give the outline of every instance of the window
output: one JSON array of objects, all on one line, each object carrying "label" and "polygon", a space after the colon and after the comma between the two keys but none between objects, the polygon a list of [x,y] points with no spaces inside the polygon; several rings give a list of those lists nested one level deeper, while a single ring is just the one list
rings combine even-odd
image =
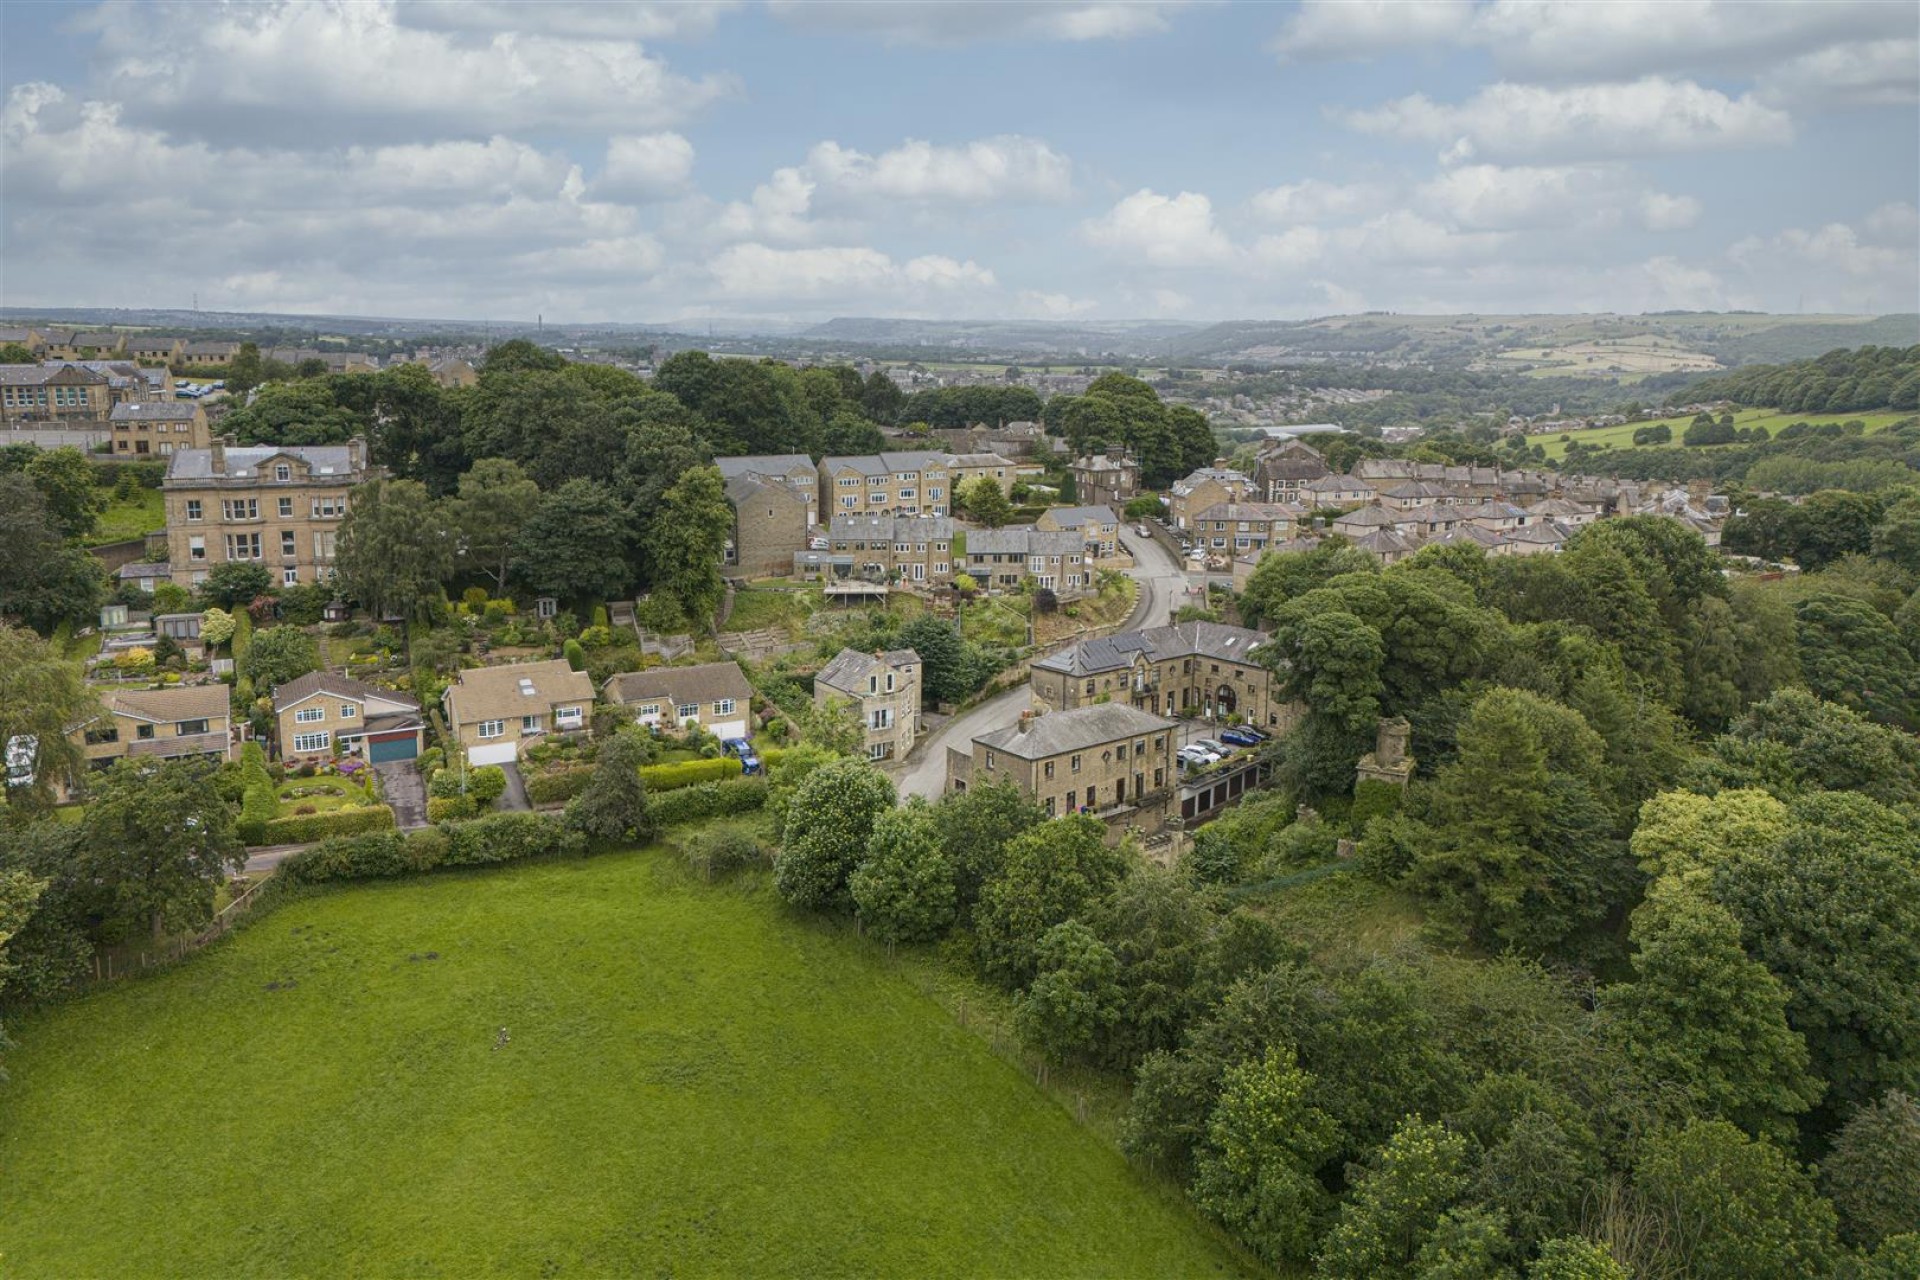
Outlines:
[{"label": "window", "polygon": [[1164,785],[1164,768],[1156,768],[1154,771],[1154,786],[1157,788]]},{"label": "window", "polygon": [[155,729],[152,723],[143,722],[137,725],[136,736],[142,740],[152,740],[155,735]]},{"label": "window", "polygon": [[357,717],[357,705],[350,703],[340,703],[338,714],[340,719],[353,719]]},{"label": "window", "polygon": [[657,717],[660,713],[660,704],[656,703],[652,703],[639,706],[637,714],[642,718],[649,717]]},{"label": "window", "polygon": [[243,499],[222,499],[223,517],[230,521],[258,519],[258,500],[253,498]]},{"label": "window", "polygon": [[1119,760],[1123,761],[1127,758],[1128,750],[1127,744],[1123,742],[1117,745],[1116,750],[1116,755]]},{"label": "window", "polygon": [[1078,754],[1074,754],[1070,760],[1070,768],[1072,772],[1077,773],[1081,771],[1082,763],[1082,757]]},{"label": "window", "polygon": [[1077,807],[1077,798],[1078,792],[1074,790],[1070,790],[1066,793],[1065,802],[1065,807],[1069,813],[1073,812]]},{"label": "window", "polygon": [[275,474],[274,477],[277,482],[285,483],[291,480],[291,467],[287,464],[277,464],[274,470]]},{"label": "window", "polygon": [[281,555],[289,557],[296,555],[296,540],[294,530],[281,530]]},{"label": "window", "polygon": [[541,727],[540,718],[536,713],[521,716],[521,734],[526,735],[538,733]]},{"label": "window", "polygon": [[504,735],[504,721],[496,719],[481,721],[478,726],[478,736],[482,739],[498,738]]},{"label": "window", "polygon": [[1050,796],[1045,800],[1045,812],[1047,817],[1051,818],[1056,816],[1056,802],[1054,798]]},{"label": "window", "polygon": [[209,733],[209,720],[203,718],[199,719],[177,722],[176,727],[176,734],[180,736],[191,736]]},{"label": "window", "polygon": [[299,584],[299,575],[297,567],[288,567],[283,570],[283,585],[288,586],[294,586]]},{"label": "window", "polygon": [[986,768],[990,771],[996,769],[996,757],[994,752],[990,750],[986,752]]},{"label": "window", "polygon": [[735,710],[735,700],[728,698],[715,701],[713,705],[713,713],[717,716],[723,716],[732,715]]},{"label": "window", "polygon": [[277,505],[278,515],[282,518],[291,518],[293,514],[293,499],[288,497],[280,497]]},{"label": "window", "polygon": [[874,694],[878,692],[878,679],[877,675],[869,675],[869,694]]},{"label": "window", "polygon": [[315,518],[336,518],[344,513],[345,499],[339,495],[312,499],[310,504],[311,516]]},{"label": "window", "polygon": [[262,558],[261,543],[261,535],[257,532],[250,534],[225,534],[226,557],[229,561],[238,560],[257,560]]},{"label": "window", "polygon": [[337,532],[333,530],[315,531],[314,538],[314,555],[316,560],[323,563],[331,561],[334,557]]},{"label": "window", "polygon": [[895,688],[895,676],[891,671],[886,675],[885,682],[887,692],[893,692]]},{"label": "window", "polygon": [[316,723],[325,720],[325,707],[309,707],[297,710],[295,716],[296,723]]},{"label": "window", "polygon": [[199,521],[203,518],[202,513],[202,502],[198,499],[188,499],[185,503],[185,511],[186,519],[192,521]]},{"label": "window", "polygon": [[557,727],[579,727],[583,719],[582,709],[577,706],[563,706],[555,709],[555,718]]},{"label": "window", "polygon": [[331,744],[330,732],[322,731],[294,735],[293,746],[295,751],[301,753],[313,753],[328,750]]},{"label": "window", "polygon": [[1053,761],[1044,762],[1043,769],[1043,775],[1045,779],[1051,780],[1055,774],[1055,766]]},{"label": "window", "polygon": [[881,730],[891,728],[893,724],[893,714],[891,709],[883,708],[871,712],[869,727],[875,730]]},{"label": "window", "polygon": [[200,536],[189,537],[189,559],[204,561],[206,557],[205,537]]},{"label": "window", "polygon": [[698,719],[698,704],[691,703],[687,704],[679,704],[676,708],[677,719],[681,721],[694,720]]}]

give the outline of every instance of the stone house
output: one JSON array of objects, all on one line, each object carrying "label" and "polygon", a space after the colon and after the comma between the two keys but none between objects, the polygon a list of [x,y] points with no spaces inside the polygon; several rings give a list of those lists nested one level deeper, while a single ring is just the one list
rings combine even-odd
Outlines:
[{"label": "stone house", "polygon": [[1118,549],[1118,516],[1112,508],[1102,505],[1047,508],[1035,521],[1035,529],[1047,532],[1077,532],[1081,534],[1089,556],[1097,560],[1113,557]]},{"label": "stone house", "polygon": [[174,450],[163,485],[169,555],[175,584],[190,588],[204,582],[213,566],[230,561],[257,562],[273,571],[278,584],[287,586],[324,581],[331,576],[339,527],[346,514],[351,489],[380,473],[368,463],[366,441],[358,439],[336,446],[235,447],[217,439],[207,448]]},{"label": "stone house", "polygon": [[462,670],[447,688],[442,700],[448,731],[465,750],[470,765],[505,764],[517,760],[522,744],[550,732],[577,732],[587,728],[595,692],[589,675],[575,671],[562,659]]},{"label": "stone house", "polygon": [[224,684],[134,690],[99,689],[101,713],[75,729],[72,736],[81,748],[88,770],[106,769],[121,758],[170,760],[205,757],[223,761],[234,759],[229,691]]},{"label": "stone house", "polygon": [[1110,455],[1102,453],[1076,458],[1068,468],[1074,480],[1076,502],[1090,506],[1105,506],[1119,512],[1139,493],[1139,468],[1137,463],[1124,453]]},{"label": "stone house", "polygon": [[201,341],[186,344],[175,362],[182,366],[196,369],[226,366],[237,355],[241,344],[230,341]]},{"label": "stone house", "polygon": [[1258,495],[1268,503],[1298,502],[1301,485],[1327,476],[1330,471],[1321,454],[1310,446],[1297,439],[1284,439],[1270,442],[1262,447],[1253,471],[1253,477]]},{"label": "stone house", "polygon": [[1229,503],[1215,504],[1195,514],[1191,532],[1196,546],[1239,555],[1251,553],[1257,556],[1266,547],[1294,536],[1307,513],[1305,509],[1291,503],[1271,502]]},{"label": "stone house", "polygon": [[1303,483],[1296,490],[1299,502],[1310,509],[1350,507],[1372,501],[1378,492],[1371,483],[1354,476],[1329,474]]},{"label": "stone house", "polygon": [[1084,811],[1101,817],[1116,829],[1130,824],[1153,834],[1165,823],[1165,799],[1179,783],[1175,757],[1178,734],[1176,723],[1121,702],[1043,714],[1023,713],[1018,723],[975,737],[967,748],[949,747],[947,791],[954,792],[1011,781],[1053,817]]},{"label": "stone house", "polygon": [[811,505],[806,495],[777,480],[744,474],[725,479],[724,491],[734,514],[734,529],[725,553],[727,576],[753,578],[790,575],[795,554],[808,550],[813,529]]},{"label": "stone house", "polygon": [[952,491],[947,454],[930,451],[901,451],[871,455],[823,458],[819,466],[819,511],[835,517],[843,515],[946,515],[950,512]]},{"label": "stone house", "polygon": [[911,752],[919,731],[922,693],[922,662],[914,649],[901,649],[868,654],[844,648],[815,676],[813,696],[815,707],[824,707],[837,698],[858,707],[866,734],[864,751],[871,760],[903,759]]},{"label": "stone house", "polygon": [[127,340],[124,351],[129,358],[143,363],[168,364],[178,358],[185,348],[185,342],[182,338],[151,335],[133,337]]},{"label": "stone house", "polygon": [[1286,732],[1297,723],[1303,709],[1281,697],[1276,676],[1256,650],[1269,637],[1251,629],[1210,622],[1192,622],[1093,638],[1030,664],[1030,692],[1035,705],[1059,712],[1114,701],[1163,715],[1189,714],[1217,720],[1234,718],[1267,731]]},{"label": "stone house", "polygon": [[1200,468],[1174,484],[1170,492],[1169,513],[1174,529],[1190,530],[1194,518],[1199,512],[1220,504],[1247,501],[1254,493],[1254,482],[1242,473],[1229,469],[1222,459],[1212,466]]},{"label": "stone house", "polygon": [[690,720],[721,739],[750,737],[753,690],[741,668],[732,661],[662,668],[613,675],[602,685],[605,701],[631,710],[635,724],[672,731],[683,728]]},{"label": "stone house", "polygon": [[124,402],[113,405],[109,417],[110,440],[115,457],[126,458],[169,455],[182,449],[205,449],[211,445],[206,412],[198,403],[156,400],[141,402]]},{"label": "stone house", "polygon": [[1030,577],[1036,587],[1054,591],[1061,600],[1075,599],[1085,595],[1095,579],[1083,536],[1080,532],[1049,532],[1030,526],[1014,526],[1005,528],[973,530],[967,535],[965,564],[967,573],[983,588],[998,591],[1014,589]]},{"label": "stone house", "polygon": [[417,759],[423,747],[425,725],[419,702],[412,697],[329,672],[308,673],[272,689],[278,753],[282,759],[343,753],[361,755],[370,763]]},{"label": "stone house", "polygon": [[821,494],[819,470],[806,454],[719,456],[713,461],[725,482],[739,478],[750,478],[766,483],[776,483],[792,490],[804,499],[809,527],[821,524]]},{"label": "stone house", "polygon": [[104,423],[111,411],[112,399],[108,377],[97,371],[73,365],[42,365],[0,365],[0,424],[28,426],[90,425]]},{"label": "stone house", "polygon": [[895,578],[904,583],[923,586],[945,585],[953,577],[953,521],[947,516],[867,515],[834,515],[829,531],[829,550],[832,557],[852,556],[852,575],[878,581]]}]

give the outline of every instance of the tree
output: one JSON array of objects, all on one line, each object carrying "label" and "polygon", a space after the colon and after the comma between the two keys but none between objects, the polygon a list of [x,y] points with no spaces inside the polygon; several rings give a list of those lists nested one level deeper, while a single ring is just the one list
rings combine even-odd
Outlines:
[{"label": "tree", "polygon": [[235,355],[230,359],[226,379],[227,389],[232,396],[244,399],[247,393],[264,381],[265,375],[261,353],[256,342],[246,341],[241,343]]},{"label": "tree", "polygon": [[1707,1277],[1740,1277],[1744,1280],[1793,1280],[1830,1273],[1839,1256],[1833,1207],[1817,1194],[1808,1175],[1775,1144],[1750,1138],[1725,1120],[1694,1120],[1681,1129],[1658,1134],[1646,1142],[1634,1169],[1635,1189],[1664,1226],[1664,1259],[1673,1274]]},{"label": "tree", "polygon": [[231,640],[238,625],[233,614],[216,606],[203,611],[201,625],[201,637],[205,645],[216,648],[226,644]]},{"label": "tree", "polygon": [[423,484],[409,480],[376,480],[357,487],[339,534],[335,566],[340,590],[364,604],[378,618],[394,616],[417,620],[427,618],[432,603],[443,595],[443,584],[454,575],[458,539],[444,504],[433,499]]},{"label": "tree", "polygon": [[1335,608],[1322,612],[1313,606],[1324,602],[1317,591],[1280,610],[1272,643],[1261,651],[1264,658],[1280,670],[1286,693],[1304,700],[1312,714],[1338,730],[1353,733],[1372,729],[1379,716],[1385,646],[1378,632],[1351,613]]},{"label": "tree", "polygon": [[977,956],[984,972],[1011,989],[1024,986],[1036,972],[1040,939],[1056,924],[1083,914],[1118,882],[1127,866],[1122,855],[1106,846],[1104,824],[1089,815],[1070,815],[1027,831],[1006,844],[1002,870],[985,884],[975,914]]},{"label": "tree", "polygon": [[541,505],[540,487],[515,463],[505,458],[482,458],[460,479],[458,495],[451,504],[451,523],[458,531],[465,560],[493,580],[496,595],[505,593],[516,538]]},{"label": "tree", "polygon": [[648,812],[647,790],[638,769],[650,758],[648,746],[629,728],[602,740],[598,745],[594,770],[580,794],[568,803],[565,816],[567,825],[594,840],[643,842],[652,836],[654,827]]},{"label": "tree", "polygon": [[156,942],[174,932],[199,927],[212,918],[215,889],[244,865],[247,851],[235,833],[233,811],[214,783],[212,767],[204,762],[172,761],[157,764],[122,761],[94,779],[78,852],[85,876],[95,888],[97,911],[109,935],[128,937],[147,931]]},{"label": "tree", "polygon": [[1260,558],[1242,594],[1241,610],[1251,626],[1273,618],[1287,601],[1324,586],[1335,578],[1354,573],[1375,573],[1378,567],[1372,556],[1340,539],[1334,537],[1305,552],[1270,552]]},{"label": "tree", "polygon": [[882,812],[875,818],[865,857],[849,879],[849,891],[863,928],[887,945],[931,941],[944,933],[955,917],[954,875],[942,848],[935,811],[917,796],[907,806]]},{"label": "tree", "polygon": [[921,660],[924,697],[931,702],[960,702],[974,691],[973,664],[966,646],[952,624],[931,614],[922,613],[908,622],[898,633],[897,645],[915,650]]},{"label": "tree", "polygon": [[251,680],[256,688],[265,691],[320,668],[318,648],[312,637],[302,629],[290,626],[278,626],[261,631],[254,636],[245,656],[238,663],[238,674]]},{"label": "tree", "polygon": [[99,513],[107,506],[107,494],[98,487],[95,468],[78,448],[62,447],[38,453],[26,466],[25,475],[43,495],[46,510],[63,538],[79,538],[90,534],[96,526]]},{"label": "tree", "polygon": [[862,759],[841,759],[817,769],[802,782],[788,810],[783,847],[775,865],[775,887],[792,904],[819,910],[841,909],[851,904],[847,881],[866,853],[880,815],[892,809],[896,799],[892,781]]},{"label": "tree", "polygon": [[964,792],[944,794],[936,804],[937,826],[946,858],[954,873],[957,902],[962,913],[970,912],[984,884],[1002,870],[1005,848],[1016,837],[1045,821],[1045,815],[1038,805],[1010,780],[973,786]]},{"label": "tree", "polygon": [[1056,1064],[1090,1055],[1122,1013],[1122,994],[1118,980],[1118,963],[1110,949],[1087,927],[1076,920],[1066,920],[1046,931],[1035,949],[1036,976],[1015,1002],[1015,1025],[1022,1039]]},{"label": "tree", "polygon": [[273,584],[271,572],[261,564],[248,561],[227,561],[213,567],[199,589],[200,594],[211,606],[229,610],[242,608],[271,589]]},{"label": "tree", "polygon": [[1841,1232],[1847,1242],[1864,1249],[1877,1248],[1884,1239],[1920,1226],[1920,1106],[1910,1094],[1890,1089],[1878,1102],[1858,1109],[1840,1132],[1820,1169],[1822,1181],[1838,1212]]},{"label": "tree", "polygon": [[982,476],[966,487],[960,501],[972,519],[989,528],[1000,528],[1013,517],[1013,508],[999,482],[992,477]]},{"label": "tree", "polygon": [[511,573],[538,591],[574,601],[598,601],[617,597],[632,581],[627,556],[629,537],[628,516],[609,487],[594,480],[574,479],[545,495],[531,518],[520,529],[513,542]]},{"label": "tree", "polygon": [[1269,1047],[1262,1059],[1227,1068],[1196,1159],[1192,1190],[1195,1201],[1246,1240],[1265,1259],[1279,1267],[1306,1263],[1333,1201],[1315,1175],[1342,1147],[1339,1125],[1312,1102],[1316,1078],[1300,1069],[1291,1052]]},{"label": "tree", "polygon": [[221,430],[244,445],[299,446],[342,444],[367,431],[370,418],[338,403],[331,384],[325,378],[304,376],[299,380],[278,382],[261,388],[250,404],[245,402],[220,421]]},{"label": "tree", "polygon": [[1849,707],[1882,722],[1912,730],[1920,727],[1920,664],[1888,618],[1861,600],[1822,592],[1801,600],[1795,607],[1801,664],[1809,689],[1819,697]]},{"label": "tree", "polygon": [[1708,758],[1695,764],[1690,784],[1700,789],[1759,787],[1788,797],[1803,790],[1853,791],[1888,805],[1920,803],[1920,742],[1897,730],[1874,723],[1858,713],[1819,699],[1801,689],[1783,689],[1749,708],[1745,716],[1710,744]]},{"label": "tree", "polygon": [[1722,1114],[1749,1132],[1790,1143],[1795,1135],[1792,1117],[1807,1110],[1820,1096],[1822,1085],[1807,1074],[1807,1045],[1785,1020],[1786,991],[1765,968],[1742,953],[1738,920],[1691,884],[1676,877],[1656,883],[1633,916],[1632,935],[1639,951],[1633,960],[1639,980],[1609,989],[1626,1055],[1650,1080],[1678,1084],[1702,1114]]},{"label": "tree", "polygon": [[0,558],[0,620],[13,620],[47,634],[64,622],[82,623],[92,615],[108,592],[105,572],[97,559],[64,539],[38,489],[23,474],[0,474],[0,546],[7,550]]},{"label": "tree", "polygon": [[70,729],[89,720],[99,709],[93,694],[83,681],[80,665],[67,661],[34,634],[0,621],[0,753],[8,753],[15,744],[31,754],[32,782],[15,782],[6,787],[6,810],[13,815],[45,807],[50,802],[55,784],[79,768],[81,754],[68,737]]},{"label": "tree", "polygon": [[1786,805],[1761,789],[1733,789],[1709,797],[1686,791],[1670,791],[1651,798],[1643,805],[1629,845],[1644,872],[1654,878],[1667,874],[1682,875],[1696,869],[1712,869],[1761,851],[1786,834],[1794,825]]},{"label": "tree", "polygon": [[1326,1280],[1380,1280],[1385,1277],[1411,1277],[1415,1255],[1466,1186],[1467,1148],[1464,1139],[1413,1115],[1402,1122],[1384,1146],[1375,1152],[1358,1175],[1333,1227],[1321,1244],[1316,1275]]},{"label": "tree", "polygon": [[1092,915],[1101,939],[1110,947],[1119,964],[1119,981],[1123,997],[1122,1016],[1108,1042],[1108,1057],[1115,1062],[1132,1063],[1151,1051],[1177,1047],[1195,1010],[1199,973],[1217,923],[1213,903],[1186,874],[1152,865],[1136,867],[1113,890]]},{"label": "tree", "polygon": [[702,466],[687,471],[666,493],[654,523],[651,541],[656,569],[655,587],[674,598],[688,618],[703,626],[712,622],[724,591],[720,571],[727,541],[732,535],[733,515],[717,468]]},{"label": "tree", "polygon": [[1888,505],[1871,535],[1871,551],[1874,556],[1888,561],[1912,574],[1920,575],[1920,496],[1908,496]]},{"label": "tree", "polygon": [[1630,1280],[1629,1274],[1605,1248],[1591,1241],[1576,1237],[1562,1237],[1546,1242],[1526,1272],[1527,1280]]}]

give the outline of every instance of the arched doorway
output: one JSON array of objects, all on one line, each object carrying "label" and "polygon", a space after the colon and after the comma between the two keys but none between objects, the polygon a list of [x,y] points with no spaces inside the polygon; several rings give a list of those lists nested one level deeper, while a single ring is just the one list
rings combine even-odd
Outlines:
[{"label": "arched doorway", "polygon": [[1215,691],[1212,701],[1211,713],[1213,717],[1223,719],[1235,713],[1237,706],[1237,695],[1230,685],[1223,684]]}]

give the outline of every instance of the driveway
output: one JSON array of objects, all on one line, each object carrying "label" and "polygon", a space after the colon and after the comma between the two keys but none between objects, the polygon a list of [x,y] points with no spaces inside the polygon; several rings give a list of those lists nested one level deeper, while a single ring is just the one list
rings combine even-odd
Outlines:
[{"label": "driveway", "polygon": [[412,761],[390,761],[372,765],[380,779],[382,794],[393,810],[398,829],[405,830],[427,826],[425,781]]},{"label": "driveway", "polygon": [[509,762],[501,766],[505,775],[506,788],[497,805],[499,810],[520,811],[531,811],[531,805],[516,763]]}]

